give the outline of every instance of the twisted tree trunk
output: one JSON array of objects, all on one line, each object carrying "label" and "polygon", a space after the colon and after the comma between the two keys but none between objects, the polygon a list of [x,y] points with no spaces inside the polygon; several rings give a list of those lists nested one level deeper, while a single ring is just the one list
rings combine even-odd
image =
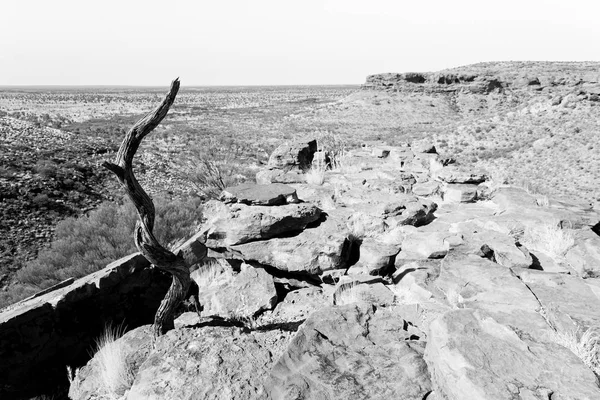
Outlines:
[{"label": "twisted tree trunk", "polygon": [[139,218],[134,231],[134,240],[137,248],[148,261],[158,268],[169,273],[173,276],[171,285],[156,314],[153,327],[155,336],[161,335],[174,328],[173,316],[175,309],[185,297],[191,283],[189,269],[183,258],[166,249],[158,242],[153,233],[155,217],[155,209],[152,200],[135,178],[132,168],[132,160],[143,138],[151,132],[162,120],[166,115],[174,101],[180,86],[179,80],[175,79],[171,84],[169,92],[159,106],[136,123],[127,133],[119,149],[114,163],[104,162],[103,166],[113,172],[131,200],[135,205]]}]

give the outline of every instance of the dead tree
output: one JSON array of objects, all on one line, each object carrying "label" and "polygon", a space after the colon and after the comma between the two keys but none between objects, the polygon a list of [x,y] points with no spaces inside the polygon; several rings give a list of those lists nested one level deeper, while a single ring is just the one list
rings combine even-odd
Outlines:
[{"label": "dead tree", "polygon": [[153,233],[155,218],[155,208],[152,200],[135,178],[132,168],[132,160],[143,138],[151,132],[165,117],[174,101],[180,86],[178,77],[171,84],[169,92],[160,105],[137,122],[127,133],[119,149],[114,163],[104,162],[103,166],[113,172],[135,206],[139,217],[134,232],[134,240],[137,248],[148,261],[156,267],[172,275],[172,283],[155,316],[153,329],[155,336],[159,336],[174,328],[174,311],[185,297],[191,284],[189,269],[183,258],[166,249],[158,242]]}]

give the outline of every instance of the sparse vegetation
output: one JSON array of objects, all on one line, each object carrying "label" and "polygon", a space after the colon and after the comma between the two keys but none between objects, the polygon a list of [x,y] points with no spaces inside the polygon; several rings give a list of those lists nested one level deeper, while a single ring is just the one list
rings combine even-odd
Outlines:
[{"label": "sparse vegetation", "polygon": [[342,284],[337,292],[335,296],[335,305],[341,306],[366,301],[361,290],[361,284],[359,283],[353,282],[348,284]]},{"label": "sparse vegetation", "polygon": [[552,334],[552,340],[571,351],[589,367],[596,375],[600,375],[600,335],[597,328],[589,328],[582,332],[579,328],[567,333],[556,331]]},{"label": "sparse vegetation", "polygon": [[[18,283],[4,292],[0,292],[0,307],[3,307],[71,277],[78,278],[103,268],[111,262],[136,251],[132,235],[136,219],[135,208],[127,202],[103,203],[99,208],[80,218],[68,218],[57,225],[54,239],[49,248],[41,251],[37,259],[30,262],[15,275]],[[157,214],[156,235],[162,243],[171,243],[195,233],[202,217],[200,199],[174,200],[159,197],[156,201]]]},{"label": "sparse vegetation", "polygon": [[122,396],[125,391],[130,388],[133,383],[135,376],[127,362],[126,357],[127,354],[123,342],[118,340],[123,335],[124,331],[124,327],[114,327],[107,325],[104,332],[96,341],[96,351],[95,360],[98,362],[99,376],[106,391],[106,395],[112,399],[117,399]]},{"label": "sparse vegetation", "polygon": [[530,249],[540,251],[558,260],[562,259],[570,247],[574,246],[574,239],[572,230],[561,228],[558,222],[548,223],[533,227],[529,227],[524,231],[524,235],[522,240],[524,245]]},{"label": "sparse vegetation", "polygon": [[324,184],[325,178],[325,167],[317,165],[313,165],[305,174],[305,178],[307,183],[311,185],[317,185],[319,186]]}]

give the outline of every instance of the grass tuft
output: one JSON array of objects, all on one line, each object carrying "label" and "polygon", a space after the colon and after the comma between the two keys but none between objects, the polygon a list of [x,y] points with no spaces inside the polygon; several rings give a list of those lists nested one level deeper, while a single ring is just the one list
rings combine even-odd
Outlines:
[{"label": "grass tuft", "polygon": [[118,340],[124,332],[123,326],[118,327],[114,327],[107,325],[104,332],[96,341],[96,354],[94,356],[98,363],[100,378],[107,395],[113,398],[117,398],[123,395],[124,392],[130,388],[133,383],[135,377],[126,360],[126,354],[123,342]]},{"label": "grass tuft", "polygon": [[565,333],[559,332],[557,331],[553,333],[551,339],[558,344],[568,349],[584,362],[596,375],[600,375],[600,362],[599,358],[600,350],[600,335],[596,328],[589,328],[582,333],[579,328],[577,330]]},{"label": "grass tuft", "polygon": [[540,207],[544,207],[546,208],[550,206],[550,202],[548,196],[546,195],[536,195],[536,204]]},{"label": "grass tuft", "polygon": [[336,292],[334,300],[334,305],[346,305],[350,304],[359,303],[365,301],[364,297],[363,292],[360,287],[361,283],[354,282],[347,284],[341,284],[339,291]]},{"label": "grass tuft", "polygon": [[532,227],[528,227],[525,231],[523,238],[523,244],[530,249],[540,251],[550,256],[555,259],[562,259],[566,253],[574,244],[574,237],[571,229],[562,229],[558,223],[548,223],[540,226]]},{"label": "grass tuft", "polygon": [[193,274],[192,277],[198,286],[200,288],[204,288],[209,287],[215,283],[216,283],[218,277],[224,273],[225,273],[225,269],[222,263],[225,261],[215,260],[217,259],[206,260]]},{"label": "grass tuft", "polygon": [[323,185],[325,176],[325,168],[320,166],[315,166],[313,165],[305,174],[305,178],[307,183],[311,185],[316,185],[320,186]]}]

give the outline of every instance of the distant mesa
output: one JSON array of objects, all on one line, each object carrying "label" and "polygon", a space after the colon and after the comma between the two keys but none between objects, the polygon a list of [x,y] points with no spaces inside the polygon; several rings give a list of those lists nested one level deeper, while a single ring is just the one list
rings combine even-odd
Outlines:
[{"label": "distant mesa", "polygon": [[600,88],[600,63],[596,62],[486,62],[433,72],[380,73],[368,76],[361,89],[406,92],[462,91],[482,94],[487,93],[521,89],[542,90],[548,87],[562,86],[579,87],[584,90],[592,87],[596,89]]}]

